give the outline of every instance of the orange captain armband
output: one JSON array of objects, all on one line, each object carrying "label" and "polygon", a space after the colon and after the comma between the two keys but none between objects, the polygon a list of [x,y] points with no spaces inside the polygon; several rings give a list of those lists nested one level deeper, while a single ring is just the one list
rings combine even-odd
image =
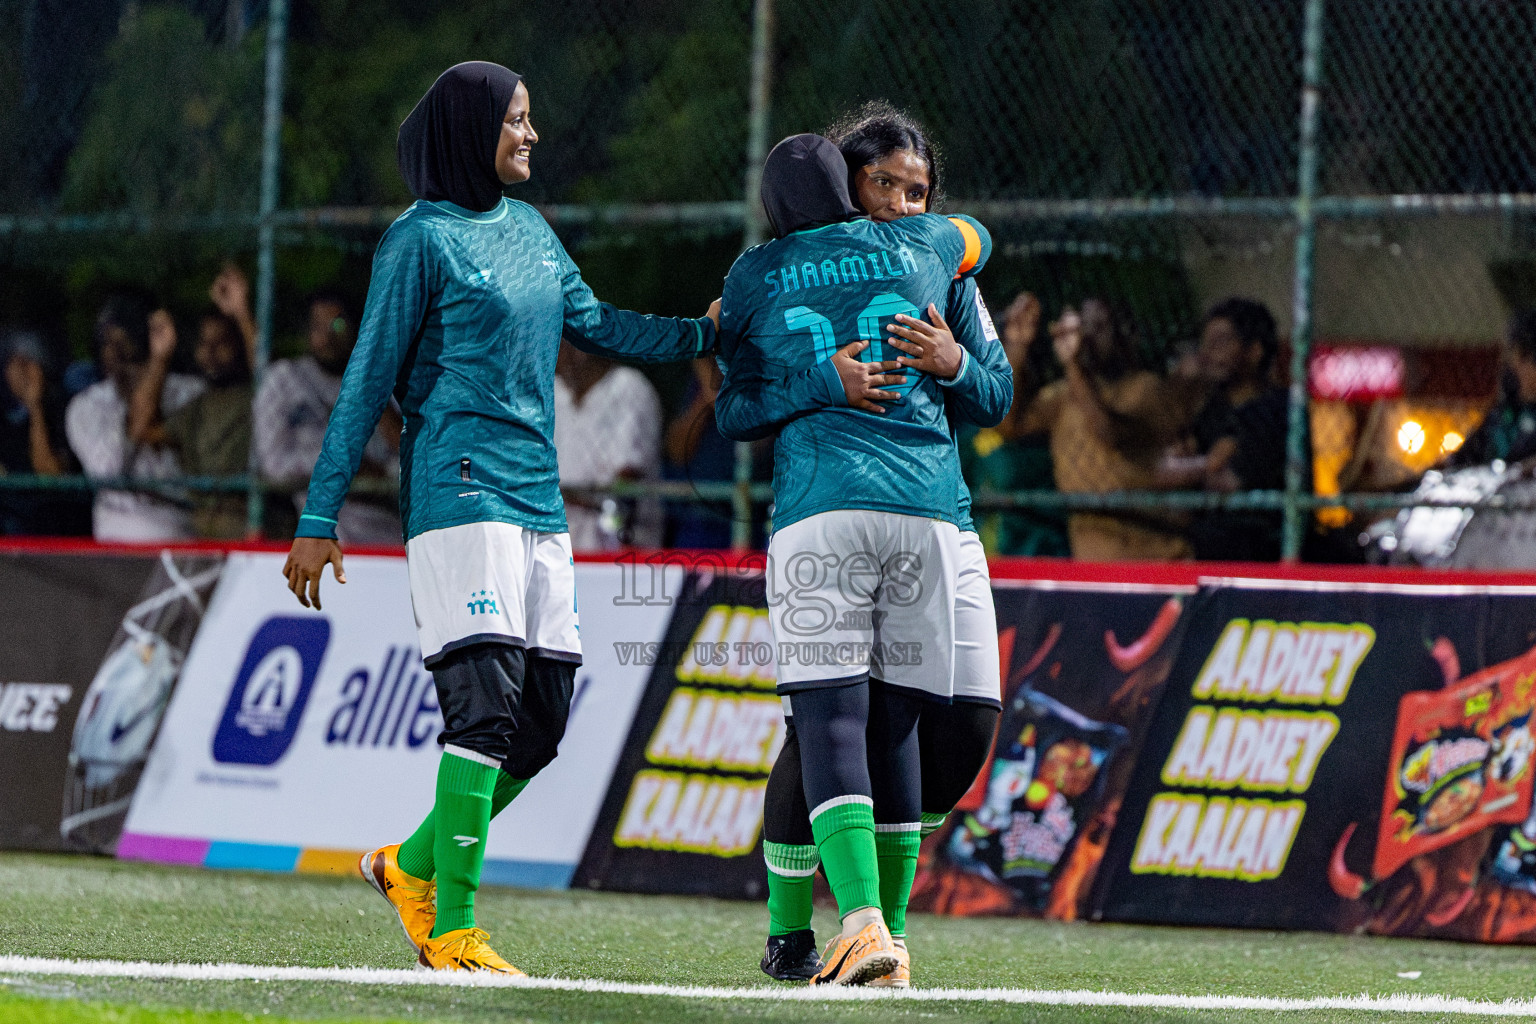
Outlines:
[{"label": "orange captain armband", "polygon": [[964,242],[964,250],[959,268],[954,277],[958,278],[963,274],[975,268],[982,254],[982,245],[980,236],[976,229],[969,223],[959,218],[951,217],[947,220],[959,229]]}]

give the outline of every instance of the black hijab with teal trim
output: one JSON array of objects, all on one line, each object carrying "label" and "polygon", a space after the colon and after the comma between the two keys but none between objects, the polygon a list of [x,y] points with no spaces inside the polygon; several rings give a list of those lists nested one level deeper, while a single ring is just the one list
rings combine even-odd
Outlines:
[{"label": "black hijab with teal trim", "polygon": [[443,73],[426,93],[400,127],[397,139],[397,164],[408,187],[415,197],[430,201],[446,200],[466,209],[482,212],[492,210],[502,198],[502,184],[495,169],[495,157],[503,120],[521,76],[497,64],[476,61],[457,64]]}]

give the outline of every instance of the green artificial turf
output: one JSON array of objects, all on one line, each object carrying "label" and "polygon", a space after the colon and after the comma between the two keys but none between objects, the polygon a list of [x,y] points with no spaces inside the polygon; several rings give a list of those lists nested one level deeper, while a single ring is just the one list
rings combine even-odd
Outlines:
[{"label": "green artificial turf", "polygon": [[[962,920],[913,915],[909,929],[916,987],[1069,989],[1297,998],[1408,993],[1498,1000],[1536,996],[1536,955],[1530,949],[1299,933],[1249,932],[987,919]],[[309,966],[409,968],[415,961],[385,903],[361,880],[219,872],[121,863],[93,858],[0,854],[0,953],[41,957]],[[1309,1010],[1283,1013],[1053,1007],[951,1002],[817,1003],[706,999],[552,991],[368,986],[326,982],[201,982],[19,975],[0,985],[0,1023],[222,1024],[246,1020],[513,1022],[527,1021],[702,1022],[741,1020],[805,1023],[815,1021],[1258,1021],[1437,1020],[1440,1016]],[[485,889],[478,899],[479,918],[499,951],[530,974],[651,984],[778,987],[757,970],[766,913],[760,905],[689,898]],[[833,917],[818,910],[818,934],[831,936]],[[1422,971],[1412,982],[1396,974]]]}]

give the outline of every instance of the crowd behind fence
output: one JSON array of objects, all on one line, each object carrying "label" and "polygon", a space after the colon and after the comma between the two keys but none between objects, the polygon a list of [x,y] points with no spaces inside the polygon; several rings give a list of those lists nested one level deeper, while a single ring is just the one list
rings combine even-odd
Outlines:
[{"label": "crowd behind fence", "polygon": [[[1536,303],[1536,25],[1517,5],[1459,0],[1220,0],[997,2],[950,8],[885,0],[674,0],[553,5],[255,0],[100,3],[79,11],[36,0],[0,11],[0,60],[10,93],[0,111],[0,324],[6,325],[0,528],[81,530],[90,505],[155,502],[216,532],[281,531],[303,481],[262,443],[325,405],[325,334],[353,331],[374,241],[409,199],[394,169],[394,128],[440,70],[463,58],[495,59],[524,73],[541,133],[533,180],[515,194],[543,209],[601,299],[674,316],[701,314],[740,248],[765,237],[753,175],[773,139],[824,129],[868,99],[885,99],[918,118],[941,148],[941,208],[974,214],[993,230],[997,252],[980,282],[1015,364],[1020,397],[1004,426],[958,436],[983,538],[996,553],[1120,557],[1213,554],[1349,559],[1406,552],[1444,562],[1474,507],[1487,522],[1520,520],[1522,460],[1536,454],[1536,328],[1519,314]],[[568,363],[562,374],[572,430],[641,437],[631,459],[571,467],[569,498],[594,543],[759,544],[772,509],[764,450],[730,446],[708,431],[709,366],[650,375]],[[128,347],[192,413],[133,408],[142,370],[112,377],[101,324],[106,303],[130,296],[173,312],[178,344],[154,358],[148,323]],[[1090,374],[1099,428],[1075,429],[1062,357],[1067,312],[1082,324],[1077,348],[1118,351]],[[114,436],[66,403],[115,392],[124,446],[106,458],[89,448]],[[386,445],[355,493],[387,534],[392,469]],[[202,365],[226,331],[251,380]],[[623,423],[581,413],[592,388],[622,396]],[[1222,536],[1265,537],[1263,548],[1223,546]],[[244,307],[212,284],[241,279]],[[1233,371],[1232,341],[1259,364]],[[247,458],[238,457],[242,394]]]}]

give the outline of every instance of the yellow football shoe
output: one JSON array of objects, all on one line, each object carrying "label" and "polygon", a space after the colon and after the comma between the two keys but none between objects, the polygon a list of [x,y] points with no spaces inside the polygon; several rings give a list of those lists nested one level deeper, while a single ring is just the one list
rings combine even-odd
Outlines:
[{"label": "yellow football shoe", "polygon": [[883,920],[877,919],[866,926],[851,939],[840,934],[829,943],[822,957],[824,967],[808,981],[810,985],[839,985],[846,986],[863,985],[889,974],[896,969],[899,963],[897,948]]},{"label": "yellow football shoe", "polygon": [[359,870],[363,877],[392,907],[414,951],[419,952],[431,934],[435,921],[435,882],[419,879],[405,873],[397,863],[399,843],[368,852],[360,859]]},{"label": "yellow football shoe", "polygon": [[435,939],[428,938],[420,949],[417,969],[432,970],[489,972],[524,977],[525,973],[503,959],[488,945],[488,934],[480,928],[469,928],[450,931]]},{"label": "yellow football shoe", "polygon": [[898,962],[897,967],[888,974],[872,979],[867,983],[869,987],[885,987],[906,989],[910,987],[910,955],[904,940],[897,937],[894,941]]}]

